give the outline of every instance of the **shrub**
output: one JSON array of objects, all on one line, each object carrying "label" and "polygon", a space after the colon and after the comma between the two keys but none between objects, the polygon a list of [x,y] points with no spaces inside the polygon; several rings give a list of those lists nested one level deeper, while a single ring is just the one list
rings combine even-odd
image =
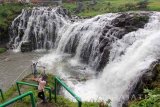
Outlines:
[{"label": "shrub", "polygon": [[136,4],[132,3],[127,3],[126,2],[125,7],[127,11],[132,10],[136,10],[137,9]]},{"label": "shrub", "polygon": [[160,89],[156,88],[158,89],[151,90],[145,89],[144,92],[145,93],[147,94],[146,98],[142,100],[137,102],[137,101],[130,105],[130,107],[159,107],[160,103]]},{"label": "shrub", "polygon": [[147,9],[149,3],[148,0],[142,0],[144,1],[139,1],[137,4],[138,9]]},{"label": "shrub", "polygon": [[0,48],[0,53],[2,53],[6,51],[6,49],[4,48]]}]

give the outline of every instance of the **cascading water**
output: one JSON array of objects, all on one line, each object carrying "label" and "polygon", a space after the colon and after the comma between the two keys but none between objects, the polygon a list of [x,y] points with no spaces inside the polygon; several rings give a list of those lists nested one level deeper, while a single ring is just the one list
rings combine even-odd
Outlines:
[{"label": "cascading water", "polygon": [[22,13],[13,21],[11,26],[10,29],[10,37],[11,39],[9,44],[12,44],[12,48],[17,49],[19,52],[22,44],[22,43],[29,42],[30,42],[33,49],[38,49],[53,48],[54,46],[53,42],[54,44],[57,34],[58,30],[65,25],[70,23],[69,17],[66,12],[68,12],[60,8],[47,8],[49,7],[37,8],[36,7],[32,9],[22,10]]},{"label": "cascading water", "polygon": [[[137,29],[129,33],[125,29],[115,26],[117,24],[113,23],[119,17],[124,16],[120,13],[114,14],[106,14],[97,16],[93,18],[80,21],[73,22],[70,20],[68,15],[64,14],[64,10],[59,8],[53,9],[40,7],[42,8],[34,8],[33,10],[23,11],[19,17],[13,21],[11,28],[11,33],[12,35],[10,44],[13,44],[16,49],[19,49],[22,42],[30,40],[34,49],[44,49],[49,46],[53,50],[50,54],[43,57],[38,60],[42,63],[46,65],[50,69],[55,70],[61,77],[65,79],[67,83],[74,91],[77,94],[85,101],[98,100],[106,100],[111,99],[112,107],[122,107],[124,102],[128,100],[129,96],[134,88],[140,77],[144,74],[146,69],[155,61],[160,58],[160,41],[160,13],[152,13],[148,24],[146,24],[144,28]],[[20,27],[15,28],[16,24]],[[67,94],[64,92],[66,96]]]},{"label": "cascading water", "polygon": [[[85,100],[95,99],[111,99],[113,107],[121,107],[124,102],[125,101],[129,99],[129,96],[134,86],[138,81],[140,77],[144,74],[145,70],[155,61],[160,58],[160,27],[160,13],[155,13],[155,14],[151,16],[150,21],[146,26],[144,29],[140,29],[136,32],[132,32],[126,35],[120,40],[118,40],[112,44],[112,47],[110,55],[110,60],[109,62],[103,70],[103,71],[97,79],[90,80],[84,83],[80,83],[74,86],[74,91],[79,95]],[[119,54],[123,52],[124,53],[123,55]]]}]

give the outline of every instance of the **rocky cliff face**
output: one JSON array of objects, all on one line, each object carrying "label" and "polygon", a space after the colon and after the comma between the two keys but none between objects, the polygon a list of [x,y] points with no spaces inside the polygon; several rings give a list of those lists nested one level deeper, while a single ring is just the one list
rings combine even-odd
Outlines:
[{"label": "rocky cliff face", "polygon": [[138,82],[133,89],[133,90],[130,96],[130,100],[140,99],[145,98],[144,89],[151,89],[158,88],[160,85],[160,60],[159,60],[155,62],[151,64],[151,65],[142,76]]},{"label": "rocky cliff face", "polygon": [[[110,53],[109,51],[111,47],[110,44],[117,39],[121,39],[124,35],[130,32],[138,30],[139,28],[143,28],[146,23],[148,22],[149,18],[149,13],[121,13],[121,15],[120,16],[113,20],[112,21],[110,26],[106,25],[103,30],[102,35],[99,40],[100,46],[99,50],[102,54],[101,59],[105,59],[103,60],[101,60],[99,64],[103,66],[99,66],[98,70],[99,69],[102,69],[106,64],[108,60],[109,53]],[[114,36],[111,36],[112,35]]]}]

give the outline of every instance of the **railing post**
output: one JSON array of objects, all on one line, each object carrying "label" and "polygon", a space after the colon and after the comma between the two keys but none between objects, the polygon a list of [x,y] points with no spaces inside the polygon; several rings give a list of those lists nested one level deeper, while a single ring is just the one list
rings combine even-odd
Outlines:
[{"label": "railing post", "polygon": [[33,93],[31,94],[30,95],[32,106],[33,107],[37,107],[35,105],[35,101],[33,95]]},{"label": "railing post", "polygon": [[2,90],[0,89],[1,96],[3,101],[4,101],[4,98]]},{"label": "railing post", "polygon": [[[16,82],[17,88],[19,95],[21,95],[21,93],[19,85],[22,84],[20,85],[25,85],[29,86],[38,87],[38,85],[37,84],[33,84],[25,82],[17,82],[19,81]],[[51,88],[49,87],[45,87],[45,88],[49,93],[49,100],[50,102],[52,98],[51,95]]]},{"label": "railing post", "polygon": [[58,83],[64,87],[78,102],[78,107],[81,107],[82,106],[82,102],[80,98],[66,85],[62,80],[57,77],[55,77],[55,103],[56,101],[56,96],[57,92],[56,94],[57,88],[57,83]]},{"label": "railing post", "polygon": [[31,100],[30,98],[32,105],[32,107],[37,107],[35,105],[35,101],[33,96],[33,92],[31,91],[28,92],[23,94],[22,94],[8,101],[3,103],[4,104],[0,104],[0,107],[5,107],[19,100],[20,99],[21,99],[27,96],[30,96]]},{"label": "railing post", "polygon": [[47,90],[49,91],[49,99],[50,103],[52,98],[51,97],[51,90]]},{"label": "railing post", "polygon": [[20,88],[19,89],[19,84],[17,83],[16,82],[17,88],[19,95],[21,95]]},{"label": "railing post", "polygon": [[[19,95],[21,95],[20,88],[19,89],[19,84],[17,83],[16,82],[17,88]],[[20,99],[21,101],[23,100],[21,99]]]},{"label": "railing post", "polygon": [[79,100],[78,102],[78,107],[81,107],[82,105],[82,104]]},{"label": "railing post", "polygon": [[56,97],[57,91],[57,81],[55,77],[55,92],[54,90],[55,98],[55,102],[57,101],[57,97],[56,99],[57,95]]}]

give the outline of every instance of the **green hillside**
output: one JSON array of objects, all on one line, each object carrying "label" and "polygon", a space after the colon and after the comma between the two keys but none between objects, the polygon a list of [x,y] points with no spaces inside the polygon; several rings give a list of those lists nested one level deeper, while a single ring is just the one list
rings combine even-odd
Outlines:
[{"label": "green hillside", "polygon": [[[160,0],[97,0],[97,3],[95,5],[90,2],[89,0],[85,0],[84,2],[83,0],[83,10],[79,13],[77,14],[80,16],[88,17],[90,16],[94,16],[100,14],[111,12],[115,12],[132,11],[137,11],[141,10],[150,11],[160,11]],[[77,6],[76,3],[72,2],[74,3],[64,3],[63,6],[68,9],[73,13],[75,13],[76,7]],[[139,7],[139,3],[147,1],[148,5],[147,3],[147,8],[141,8]]]}]

